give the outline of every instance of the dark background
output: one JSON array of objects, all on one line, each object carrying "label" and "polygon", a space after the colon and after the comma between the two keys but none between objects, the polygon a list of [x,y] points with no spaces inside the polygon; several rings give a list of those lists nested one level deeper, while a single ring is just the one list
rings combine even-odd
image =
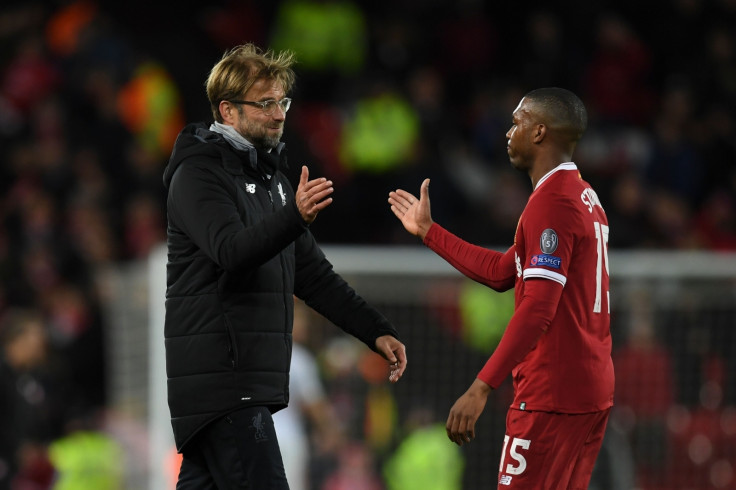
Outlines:
[{"label": "dark background", "polygon": [[[165,193],[160,179],[176,134],[185,122],[212,120],[203,86],[208,73],[226,49],[248,41],[266,48],[298,35],[285,19],[294,5],[306,5],[316,12],[347,5],[354,24],[329,44],[319,63],[307,62],[306,41],[286,46],[297,51],[297,81],[284,135],[294,182],[302,164],[335,181],[335,202],[318,216],[311,230],[322,244],[417,245],[392,215],[385,199],[398,186],[417,193],[422,179],[430,176],[433,218],[463,238],[479,244],[505,248],[512,240],[517,220],[531,189],[528,178],[511,169],[504,146],[512,111],[526,91],[545,86],[561,86],[577,92],[589,110],[589,127],[574,158],[584,177],[596,188],[610,220],[610,250],[736,250],[736,1],[505,2],[418,0],[332,2],[222,1],[193,3],[125,2],[64,2],[4,1],[0,7],[0,312],[19,307],[39,311],[45,318],[51,348],[47,365],[36,375],[47,392],[35,406],[36,422],[28,440],[47,442],[66,432],[70,422],[107,406],[105,326],[99,277],[109,268],[141,260],[165,238]],[[388,95],[391,104],[378,110],[368,128],[371,143],[346,157],[344,137],[369,103]],[[358,162],[369,150],[387,147],[382,157],[365,164]],[[399,107],[399,123],[390,118]],[[328,20],[321,31],[332,32]]]}]

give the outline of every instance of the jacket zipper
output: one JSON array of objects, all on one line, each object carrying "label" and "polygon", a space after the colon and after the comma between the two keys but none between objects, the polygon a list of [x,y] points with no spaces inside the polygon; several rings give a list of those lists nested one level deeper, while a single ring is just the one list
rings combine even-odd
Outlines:
[{"label": "jacket zipper", "polygon": [[[284,308],[283,329],[283,340],[288,352],[288,307],[286,295],[284,292],[282,298]],[[282,279],[284,286],[287,284],[286,269],[285,261],[283,253],[279,254]],[[272,208],[275,212],[275,207],[273,201],[273,195],[271,190],[276,183],[275,174],[270,180],[268,193]],[[288,377],[287,375],[284,388],[286,393],[288,390]],[[285,370],[288,374],[290,370],[290,366],[287,361],[285,368]]]},{"label": "jacket zipper", "polygon": [[232,368],[235,369],[238,367],[239,354],[237,345],[237,341],[234,330],[231,325],[229,320],[226,315],[224,316],[229,342],[228,349],[228,353],[230,357]]},{"label": "jacket zipper", "polygon": [[[288,350],[288,338],[287,334],[288,330],[288,306],[285,294],[282,297],[284,308],[283,331],[283,338],[285,346]],[[273,198],[273,194],[271,190],[277,180],[275,175],[268,179],[261,175],[262,181],[266,186],[272,210],[275,212],[275,208]],[[282,283],[286,286],[287,280],[285,271],[286,269],[283,253],[279,253],[279,261],[281,269]],[[288,391],[288,375],[287,375],[284,387],[285,392]],[[290,366],[288,363],[285,367],[285,371],[289,374]]]}]

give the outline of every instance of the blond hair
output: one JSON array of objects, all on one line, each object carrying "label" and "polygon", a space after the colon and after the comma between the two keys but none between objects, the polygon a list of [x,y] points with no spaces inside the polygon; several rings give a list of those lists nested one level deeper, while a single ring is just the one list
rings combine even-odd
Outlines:
[{"label": "blond hair", "polygon": [[206,92],[210,103],[212,114],[216,121],[222,123],[222,118],[219,112],[219,105],[221,101],[241,98],[257,80],[263,79],[277,81],[281,86],[286,94],[290,91],[295,81],[295,74],[291,67],[296,61],[294,53],[288,50],[276,53],[270,50],[264,51],[253,44],[248,43],[233,48],[225,52],[222,58],[212,69],[206,81]]}]

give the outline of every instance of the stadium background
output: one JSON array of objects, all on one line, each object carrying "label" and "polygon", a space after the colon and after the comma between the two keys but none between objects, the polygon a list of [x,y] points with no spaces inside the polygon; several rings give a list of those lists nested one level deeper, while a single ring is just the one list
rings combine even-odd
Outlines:
[{"label": "stadium background", "polygon": [[[376,369],[355,353],[355,369],[335,372],[329,357],[349,351],[336,329],[316,319],[309,347],[319,359],[330,398],[343,413],[349,443],[332,452],[314,447],[314,488],[319,488],[345,464],[357,465],[389,486],[381,470],[414,427],[414,408],[429,408],[423,418],[441,422],[491,350],[509,304],[442,269],[403,231],[385,204],[388,191],[397,187],[417,190],[422,178],[431,176],[434,219],[465,239],[495,248],[508,244],[529,192],[529,180],[510,169],[504,148],[510,113],[526,90],[554,84],[575,90],[589,107],[590,127],[575,156],[585,178],[595,186],[610,218],[614,305],[613,320],[618,387],[610,473],[632,475],[618,487],[601,475],[598,488],[736,488],[735,292],[736,208],[736,3],[732,0],[647,2],[561,2],[552,10],[534,2],[499,6],[483,1],[219,1],[188,8],[150,2],[10,2],[0,5],[0,308],[26,307],[43,314],[51,348],[45,363],[23,377],[22,392],[29,407],[23,483],[45,489],[56,470],[74,476],[96,461],[132,489],[151,482],[149,374],[158,325],[149,323],[149,258],[165,237],[161,175],[174,136],[185,122],[211,118],[202,85],[208,71],[225,49],[246,41],[298,51],[298,80],[285,131],[292,171],[302,163],[335,181],[335,202],[311,227],[318,240],[337,254],[349,254],[339,265],[405,333],[411,363],[406,378],[394,388],[375,383]],[[483,416],[478,443],[461,450],[466,489],[493,486],[507,393],[501,390]],[[80,426],[99,436],[97,447],[77,443]],[[391,269],[389,252],[411,251]],[[399,267],[414,256],[426,257],[413,269]],[[82,447],[94,447],[99,459],[85,456]],[[363,269],[354,264],[373,257],[378,261]],[[78,480],[73,488],[96,488]]]}]

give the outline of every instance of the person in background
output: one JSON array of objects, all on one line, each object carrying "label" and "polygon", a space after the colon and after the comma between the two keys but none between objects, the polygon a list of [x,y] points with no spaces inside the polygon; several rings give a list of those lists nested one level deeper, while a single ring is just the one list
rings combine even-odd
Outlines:
[{"label": "person in background", "polygon": [[307,490],[311,488],[310,459],[312,445],[309,439],[314,439],[320,449],[324,451],[336,450],[343,436],[341,427],[336,422],[336,416],[326,396],[316,359],[310,350],[304,345],[309,334],[311,313],[301,300],[295,300],[294,317],[292,335],[293,340],[289,388],[290,399],[289,406],[273,415],[276,432],[280,441],[285,442],[281,448],[284,465],[290,490]]},{"label": "person in background", "polygon": [[581,100],[569,90],[553,87],[534,90],[525,95],[512,114],[512,126],[506,134],[508,155],[513,167],[529,175],[533,191],[520,218],[512,246],[504,253],[469,244],[432,221],[429,194],[429,178],[422,183],[419,198],[401,189],[388,193],[392,212],[412,234],[468,277],[501,292],[515,287],[515,311],[498,346],[467,391],[452,406],[446,424],[447,436],[459,446],[475,438],[475,424],[484,409],[488,395],[512,372],[515,396],[508,412],[498,482],[503,488],[586,489],[604,436],[614,394],[614,374],[611,352],[609,286],[607,247],[609,231],[607,218],[597,194],[583,179],[571,156],[587,125],[587,112]]},{"label": "person in background", "polygon": [[444,424],[440,423],[426,401],[409,412],[405,422],[406,434],[394,452],[387,459],[382,468],[387,490],[462,490],[465,459],[461,449],[447,443]]},{"label": "person in background", "polygon": [[390,365],[389,381],[397,382],[407,366],[406,352],[393,325],[353,290],[342,277],[335,272],[308,228],[319,213],[332,203],[333,182],[323,177],[310,179],[309,170],[303,165],[295,192],[284,172],[287,156],[281,139],[291,99],[287,96],[295,80],[293,52],[264,51],[250,43],[228,50],[211,70],[205,86],[215,122],[188,124],[179,134],[163,178],[167,189],[168,249],[165,336],[169,405],[176,447],[183,455],[177,489],[240,488],[289,489],[271,414],[288,406],[294,296],[385,358]]},{"label": "person in background", "polygon": [[30,431],[32,422],[29,418],[30,406],[21,392],[24,382],[20,379],[23,374],[33,370],[45,361],[47,350],[47,333],[41,316],[33,310],[12,308],[5,311],[0,321],[0,415],[0,490],[10,489],[21,464],[21,448],[28,442],[24,439]]}]

